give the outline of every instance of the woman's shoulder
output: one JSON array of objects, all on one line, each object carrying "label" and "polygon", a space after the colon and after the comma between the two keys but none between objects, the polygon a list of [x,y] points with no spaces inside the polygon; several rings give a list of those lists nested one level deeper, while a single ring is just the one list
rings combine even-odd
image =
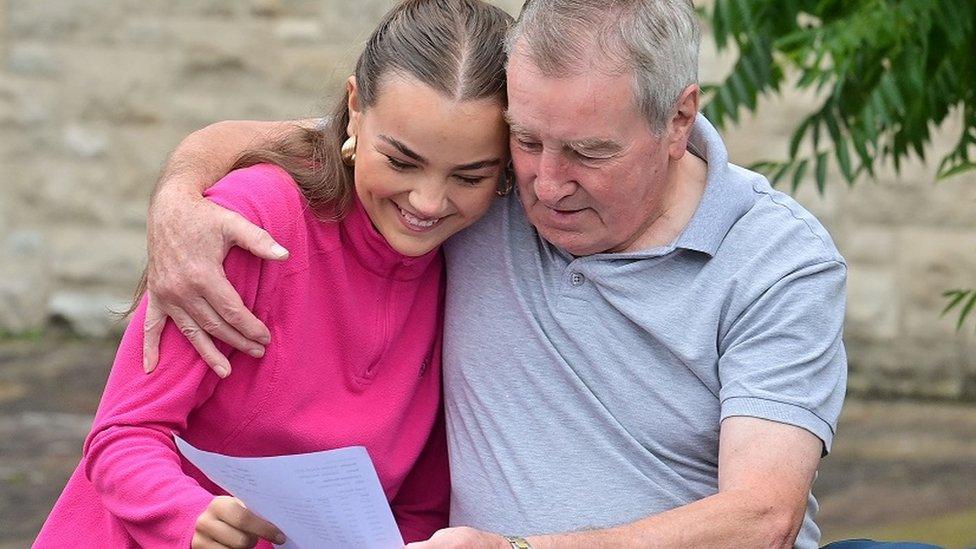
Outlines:
[{"label": "woman's shoulder", "polygon": [[292,177],[281,167],[271,164],[259,164],[231,171],[205,192],[206,197],[221,206],[241,214],[252,222],[267,229],[272,225],[288,220],[300,219],[307,208],[307,203]]}]

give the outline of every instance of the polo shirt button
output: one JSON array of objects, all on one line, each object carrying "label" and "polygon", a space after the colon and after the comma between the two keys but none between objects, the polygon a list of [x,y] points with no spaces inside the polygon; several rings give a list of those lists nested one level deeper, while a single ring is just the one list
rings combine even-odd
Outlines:
[{"label": "polo shirt button", "polygon": [[577,287],[582,285],[585,281],[585,276],[581,273],[577,272],[573,272],[570,279],[572,286]]}]

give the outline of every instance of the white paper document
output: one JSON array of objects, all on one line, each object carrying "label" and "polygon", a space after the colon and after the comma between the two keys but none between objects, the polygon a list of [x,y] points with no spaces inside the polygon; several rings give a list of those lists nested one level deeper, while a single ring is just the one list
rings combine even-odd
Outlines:
[{"label": "white paper document", "polygon": [[253,512],[277,526],[289,539],[284,548],[307,549],[317,548],[338,549],[402,549],[404,544],[372,463],[365,448],[360,446],[303,454],[261,458],[240,458],[199,450],[174,434],[176,444],[181,453],[215,483],[240,500]]}]

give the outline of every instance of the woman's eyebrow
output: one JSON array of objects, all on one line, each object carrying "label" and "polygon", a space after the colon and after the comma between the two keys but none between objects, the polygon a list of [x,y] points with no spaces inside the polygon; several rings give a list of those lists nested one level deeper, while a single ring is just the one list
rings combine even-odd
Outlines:
[{"label": "woman's eyebrow", "polygon": [[401,142],[391,137],[382,134],[378,137],[385,141],[397,149],[402,154],[414,160],[423,164],[427,164],[427,159],[412,150]]},{"label": "woman's eyebrow", "polygon": [[[381,134],[379,137],[394,147],[402,154],[422,164],[428,164],[427,159],[412,150],[403,143],[396,139],[386,135]],[[493,167],[501,164],[501,158],[494,158],[490,159],[486,159],[454,166],[451,171],[458,171],[475,170],[489,167]]]}]

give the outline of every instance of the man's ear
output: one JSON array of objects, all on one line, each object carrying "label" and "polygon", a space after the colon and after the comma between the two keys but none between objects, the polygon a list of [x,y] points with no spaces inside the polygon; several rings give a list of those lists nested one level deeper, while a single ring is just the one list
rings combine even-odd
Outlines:
[{"label": "man's ear", "polygon": [[349,115],[349,122],[346,129],[348,137],[354,136],[358,133],[358,129],[361,117],[361,109],[358,97],[358,92],[356,79],[353,74],[346,80],[347,98],[347,107]]},{"label": "man's ear", "polygon": [[669,155],[675,161],[683,156],[686,150],[689,137],[693,128],[695,119],[698,113],[701,90],[697,84],[691,84],[685,88],[679,96],[672,118],[668,122],[666,137]]}]

